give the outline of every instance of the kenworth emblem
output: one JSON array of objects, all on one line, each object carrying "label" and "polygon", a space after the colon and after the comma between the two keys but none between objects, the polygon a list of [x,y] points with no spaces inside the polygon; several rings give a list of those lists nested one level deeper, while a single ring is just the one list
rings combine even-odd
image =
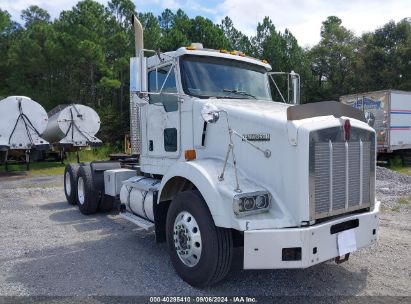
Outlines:
[{"label": "kenworth emblem", "polygon": [[259,134],[243,134],[243,138],[244,137],[249,141],[270,141],[270,134],[268,133],[263,133]]}]

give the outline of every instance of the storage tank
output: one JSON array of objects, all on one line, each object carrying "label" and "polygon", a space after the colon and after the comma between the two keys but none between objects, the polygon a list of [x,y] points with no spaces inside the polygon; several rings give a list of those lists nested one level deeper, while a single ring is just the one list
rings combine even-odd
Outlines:
[{"label": "storage tank", "polygon": [[49,123],[43,135],[43,137],[53,144],[58,144],[62,146],[79,147],[101,145],[101,140],[94,136],[100,130],[100,119],[98,114],[91,108],[87,106],[78,104],[72,104],[70,105],[60,105],[49,112]]},{"label": "storage tank", "polygon": [[0,150],[16,150],[45,149],[49,149],[49,144],[41,135],[47,127],[48,121],[48,116],[45,110],[40,104],[25,96],[10,96],[0,101]]}]

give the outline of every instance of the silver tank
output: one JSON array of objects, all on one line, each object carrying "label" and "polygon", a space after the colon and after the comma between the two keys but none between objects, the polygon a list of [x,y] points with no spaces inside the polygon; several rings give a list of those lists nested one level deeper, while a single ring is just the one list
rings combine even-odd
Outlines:
[{"label": "silver tank", "polygon": [[154,192],[158,191],[158,188],[160,184],[160,181],[156,179],[140,176],[135,176],[123,182],[123,185],[120,191],[120,202],[126,206],[127,211],[131,212],[139,216],[154,222]]},{"label": "silver tank", "polygon": [[98,145],[102,142],[94,135],[100,130],[100,118],[94,109],[84,105],[76,104],[70,105],[61,105],[49,112],[49,122],[46,129],[43,134],[43,137],[53,144],[69,145],[77,147]]},{"label": "silver tank", "polygon": [[46,129],[48,122],[47,112],[45,110],[40,104],[28,97],[22,96],[10,96],[0,101],[0,149],[4,150],[11,149],[27,150],[34,148],[49,148],[49,143],[41,135]]}]

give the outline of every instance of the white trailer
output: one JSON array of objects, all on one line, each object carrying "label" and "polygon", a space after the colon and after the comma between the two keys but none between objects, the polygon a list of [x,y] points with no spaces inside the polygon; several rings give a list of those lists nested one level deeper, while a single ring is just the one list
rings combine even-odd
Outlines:
[{"label": "white trailer", "polygon": [[44,149],[49,147],[49,143],[41,137],[48,123],[48,117],[46,111],[40,104],[25,96],[10,96],[0,101],[0,148],[5,149],[17,150]]},{"label": "white trailer", "polygon": [[340,101],[363,111],[370,125],[376,130],[377,138],[377,144],[378,152],[383,153],[389,153],[394,151],[411,149],[411,92],[392,90],[377,91],[341,96]]},{"label": "white trailer", "polygon": [[46,111],[40,104],[25,96],[10,96],[0,101],[0,144],[1,158],[0,163],[5,162],[7,166],[7,159],[9,154],[22,155],[28,167],[30,160],[30,154],[32,150],[39,151],[45,150],[49,148],[49,142],[40,135],[45,131],[48,121],[48,117]]},{"label": "white trailer", "polygon": [[57,144],[62,146],[79,147],[101,145],[101,140],[95,136],[100,128],[100,119],[95,110],[87,106],[79,104],[72,104],[70,105],[60,105],[48,113],[49,117],[49,121],[46,129],[43,134],[43,137],[53,144]]},{"label": "white trailer", "polygon": [[[241,249],[243,269],[306,268],[335,258],[338,263],[347,260],[351,252],[375,243],[378,235],[379,205],[375,198],[375,160],[376,152],[375,131],[367,123],[361,111],[337,102],[326,102],[302,105],[295,104],[299,95],[292,93],[294,105],[272,101],[270,86],[271,66],[265,62],[235,51],[205,49],[199,44],[183,47],[173,52],[159,53],[143,49],[143,30],[139,21],[134,17],[136,45],[136,57],[131,59],[131,118],[130,122],[133,154],[140,155],[134,169],[123,169],[120,162],[93,162],[89,164],[70,164],[66,166],[64,184],[68,203],[77,204],[82,214],[92,214],[101,211],[118,210],[120,216],[145,229],[154,229],[156,242],[167,242],[171,261],[178,275],[185,281],[194,286],[203,286],[215,283],[224,278],[230,269],[234,248]],[[293,72],[291,80],[299,79]]]},{"label": "white trailer", "polygon": [[42,136],[52,144],[52,151],[49,152],[49,156],[54,155],[55,157],[63,162],[65,157],[66,152],[77,152],[77,161],[80,162],[79,150],[85,147],[96,146],[102,145],[102,141],[94,135],[100,130],[100,118],[96,111],[90,107],[79,104],[72,104],[68,105],[60,105],[51,110],[48,114],[49,116],[49,122]]}]

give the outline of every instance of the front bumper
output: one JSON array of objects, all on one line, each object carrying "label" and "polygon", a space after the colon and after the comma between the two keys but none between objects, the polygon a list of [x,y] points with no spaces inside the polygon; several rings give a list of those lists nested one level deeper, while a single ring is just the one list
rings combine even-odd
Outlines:
[{"label": "front bumper", "polygon": [[[354,228],[356,244],[357,249],[368,246],[376,242],[378,238],[378,234],[379,212],[380,202],[376,202],[374,210],[366,213],[356,214],[344,216],[313,226],[302,228],[295,228],[273,229],[244,231],[244,269],[269,269],[292,268],[306,268],[334,258],[339,256],[337,241],[337,237],[338,233],[331,233],[331,229],[334,225],[358,219],[358,227]],[[283,261],[283,248],[301,248],[301,260]]]}]

